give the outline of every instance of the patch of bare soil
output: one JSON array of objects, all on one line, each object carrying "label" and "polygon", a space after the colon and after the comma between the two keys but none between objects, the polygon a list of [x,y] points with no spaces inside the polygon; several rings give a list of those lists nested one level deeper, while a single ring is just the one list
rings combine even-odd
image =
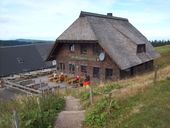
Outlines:
[{"label": "patch of bare soil", "polygon": [[6,100],[4,101],[9,100],[15,99],[15,97],[19,95],[23,95],[23,93],[17,90],[9,88],[0,88],[0,100]]}]

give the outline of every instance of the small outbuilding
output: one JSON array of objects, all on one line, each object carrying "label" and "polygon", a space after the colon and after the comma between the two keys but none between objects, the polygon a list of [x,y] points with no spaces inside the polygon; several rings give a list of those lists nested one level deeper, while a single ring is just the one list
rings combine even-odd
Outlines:
[{"label": "small outbuilding", "polygon": [[54,67],[51,61],[47,62],[45,61],[49,52],[49,51],[53,45],[53,43],[41,43],[39,44],[32,44],[22,45],[10,46],[6,46],[0,47],[0,77],[3,77],[16,74],[28,72],[38,70],[45,69],[49,68]]},{"label": "small outbuilding", "polygon": [[161,55],[155,51],[153,47],[144,35],[139,32],[126,18],[123,18],[112,16],[112,12],[105,15],[98,14],[86,12],[81,12],[79,18],[67,29],[56,39],[55,44],[51,50],[47,59],[48,61],[53,60],[57,60],[57,70],[64,73],[84,76],[85,74],[89,75],[91,79],[96,81],[100,80],[104,81],[109,80],[116,80],[124,78],[131,76],[148,71],[153,69],[154,59]]}]

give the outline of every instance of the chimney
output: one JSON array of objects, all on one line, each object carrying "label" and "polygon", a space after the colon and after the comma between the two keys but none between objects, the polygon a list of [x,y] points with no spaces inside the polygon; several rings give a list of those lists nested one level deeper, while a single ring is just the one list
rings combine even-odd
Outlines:
[{"label": "chimney", "polygon": [[107,16],[112,16],[112,13],[107,13]]}]

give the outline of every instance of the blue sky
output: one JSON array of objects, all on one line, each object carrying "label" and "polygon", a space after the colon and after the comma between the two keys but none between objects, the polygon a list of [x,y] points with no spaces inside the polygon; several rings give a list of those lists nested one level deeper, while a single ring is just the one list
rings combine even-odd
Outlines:
[{"label": "blue sky", "polygon": [[97,13],[105,14],[108,12],[112,12],[114,16],[116,16],[128,18],[131,23],[146,36],[149,40],[162,39],[170,39],[170,0],[0,0],[0,39],[16,39],[20,38],[33,39],[54,40],[67,28],[78,18],[80,11],[87,11]]}]

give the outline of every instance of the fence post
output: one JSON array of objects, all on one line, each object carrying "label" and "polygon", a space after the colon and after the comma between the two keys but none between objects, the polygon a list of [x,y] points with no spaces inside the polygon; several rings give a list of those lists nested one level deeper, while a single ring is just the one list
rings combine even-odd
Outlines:
[{"label": "fence post", "polygon": [[158,66],[155,66],[154,71],[154,84],[156,84],[157,80],[157,78]]},{"label": "fence post", "polygon": [[57,91],[58,97],[59,95],[59,90],[60,86],[58,84]]},{"label": "fence post", "polygon": [[79,86],[79,84],[77,87],[78,91],[78,97],[80,93]]},{"label": "fence post", "polygon": [[91,86],[90,88],[90,100],[91,106],[93,103],[93,91]]},{"label": "fence post", "polygon": [[65,93],[67,96],[67,84],[65,87]]},{"label": "fence post", "polygon": [[21,128],[19,126],[19,118],[17,113],[15,109],[13,112],[13,114],[15,123],[15,127],[17,128]]}]

